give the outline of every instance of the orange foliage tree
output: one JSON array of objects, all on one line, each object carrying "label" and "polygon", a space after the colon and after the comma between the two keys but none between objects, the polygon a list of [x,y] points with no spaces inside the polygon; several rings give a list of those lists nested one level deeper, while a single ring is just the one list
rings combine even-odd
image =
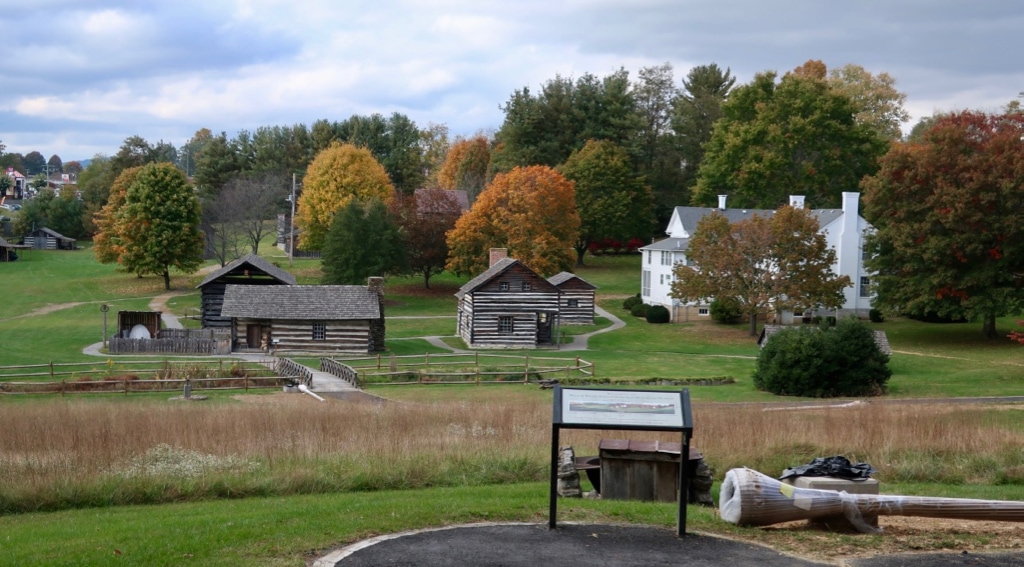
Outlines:
[{"label": "orange foliage tree", "polygon": [[118,261],[125,248],[124,239],[125,235],[118,223],[117,213],[123,207],[128,188],[135,180],[142,167],[138,166],[126,169],[120,173],[111,186],[107,202],[95,215],[94,221],[97,231],[94,237],[93,251],[98,261],[102,263],[114,263]]},{"label": "orange foliage tree", "polygon": [[508,248],[509,256],[519,260],[545,277],[570,269],[574,260],[572,247],[578,236],[580,219],[576,209],[574,184],[550,167],[544,166],[516,167],[506,174],[498,174],[477,199],[471,210],[462,216],[448,235],[449,258],[445,269],[458,274],[475,274],[488,268],[488,250],[493,247]]},{"label": "orange foliage tree", "polygon": [[311,162],[303,181],[303,192],[297,204],[296,223],[301,230],[300,243],[305,250],[320,250],[336,213],[354,199],[364,203],[376,198],[388,204],[394,196],[394,188],[384,167],[376,160],[368,149],[348,144],[333,143],[330,147],[320,152]]},{"label": "orange foliage tree", "polygon": [[471,203],[486,185],[491,153],[488,140],[483,136],[477,136],[470,139],[459,140],[450,148],[438,174],[438,185],[444,189],[455,190],[465,190]]}]

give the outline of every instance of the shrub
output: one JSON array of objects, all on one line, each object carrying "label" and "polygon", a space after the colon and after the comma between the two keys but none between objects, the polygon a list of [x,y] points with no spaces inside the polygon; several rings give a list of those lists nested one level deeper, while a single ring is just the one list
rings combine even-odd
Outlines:
[{"label": "shrub", "polygon": [[834,327],[797,327],[784,329],[773,334],[760,352],[753,378],[756,388],[779,395],[821,397],[882,395],[885,391],[885,384],[892,374],[887,365],[889,357],[879,350],[872,332],[863,322],[851,317],[842,320]]},{"label": "shrub", "polygon": [[737,323],[743,315],[741,305],[737,299],[729,297],[717,298],[712,301],[710,305],[710,313],[712,320],[720,323],[729,324]]},{"label": "shrub", "polygon": [[668,309],[661,305],[653,305],[648,307],[645,317],[648,323],[659,324],[668,323],[670,320],[670,313]]},{"label": "shrub", "polygon": [[634,296],[627,298],[623,303],[623,308],[629,312],[635,305],[643,303],[639,293]]},{"label": "shrub", "polygon": [[880,309],[872,308],[869,312],[869,320],[874,323],[880,323],[884,322],[884,316]]},{"label": "shrub", "polygon": [[647,311],[649,307],[648,305],[641,302],[634,305],[630,308],[630,312],[632,316],[639,317],[646,317]]}]

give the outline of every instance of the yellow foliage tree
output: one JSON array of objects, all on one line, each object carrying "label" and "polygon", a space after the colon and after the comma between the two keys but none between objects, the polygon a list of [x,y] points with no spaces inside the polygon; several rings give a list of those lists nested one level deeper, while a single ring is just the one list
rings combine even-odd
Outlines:
[{"label": "yellow foliage tree", "polygon": [[301,230],[300,245],[307,250],[320,250],[336,213],[354,199],[365,203],[375,198],[389,204],[394,194],[394,188],[384,167],[376,160],[368,149],[348,144],[334,143],[326,149],[321,151],[311,162],[303,181],[303,192],[297,203],[296,223]]},{"label": "yellow foliage tree", "polygon": [[448,152],[437,176],[439,186],[444,189],[455,190],[465,190],[471,203],[486,185],[491,153],[488,140],[483,136],[477,136],[470,139],[463,139],[454,143]]},{"label": "yellow foliage tree", "polygon": [[120,173],[111,186],[106,204],[95,214],[94,221],[97,231],[94,237],[93,251],[98,260],[102,263],[112,263],[117,262],[124,250],[123,233],[117,221],[117,213],[124,204],[128,188],[135,180],[142,167],[137,166],[126,169]]},{"label": "yellow foliage tree", "polygon": [[575,258],[572,247],[578,236],[580,218],[576,209],[574,184],[552,168],[545,166],[517,167],[508,173],[497,175],[477,199],[471,210],[462,216],[448,235],[449,259],[445,269],[460,274],[475,274],[488,268],[488,250],[493,247],[508,248],[509,256],[519,260],[545,277],[571,268]]}]

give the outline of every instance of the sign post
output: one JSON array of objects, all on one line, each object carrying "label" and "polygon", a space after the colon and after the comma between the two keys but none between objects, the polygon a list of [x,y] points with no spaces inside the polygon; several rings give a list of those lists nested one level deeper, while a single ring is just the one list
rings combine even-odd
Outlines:
[{"label": "sign post", "polygon": [[690,442],[693,431],[693,422],[688,388],[675,392],[639,390],[566,388],[556,385],[554,389],[552,432],[549,519],[549,529],[555,529],[557,521],[557,479],[560,429],[581,429],[663,431],[681,432],[681,447],[678,486],[677,536],[685,536],[687,496],[689,487],[688,463]]}]

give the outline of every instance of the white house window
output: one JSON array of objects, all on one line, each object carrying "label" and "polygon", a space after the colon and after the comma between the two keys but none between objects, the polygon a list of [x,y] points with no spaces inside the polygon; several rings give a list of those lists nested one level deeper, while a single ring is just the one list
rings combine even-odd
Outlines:
[{"label": "white house window", "polygon": [[659,284],[664,285],[665,281],[665,275],[663,274],[659,274]]},{"label": "white house window", "polygon": [[312,340],[318,341],[322,341],[326,340],[326,323],[314,323],[312,327]]},{"label": "white house window", "polygon": [[661,265],[665,265],[668,266],[672,265],[672,253],[669,251],[661,251]]},{"label": "white house window", "polygon": [[709,314],[709,308],[703,307],[699,308],[698,309],[698,316],[708,316]]},{"label": "white house window", "polygon": [[579,300],[574,298],[567,300],[567,307],[572,308],[578,308],[579,306]]},{"label": "white house window", "polygon": [[507,282],[500,282],[499,285],[499,291],[508,291],[509,289],[509,283]]},{"label": "white house window", "polygon": [[528,282],[523,282],[521,287],[522,291],[530,291],[531,289],[531,284]]},{"label": "white house window", "polygon": [[502,335],[509,335],[513,334],[514,328],[513,316],[498,316],[498,333]]},{"label": "white house window", "polygon": [[870,278],[865,276],[860,277],[859,294],[862,298],[870,297]]},{"label": "white house window", "polygon": [[648,270],[642,270],[642,296],[650,296],[651,278],[651,272]]},{"label": "white house window", "polygon": [[647,264],[652,264],[652,251],[648,250],[647,253]]}]

